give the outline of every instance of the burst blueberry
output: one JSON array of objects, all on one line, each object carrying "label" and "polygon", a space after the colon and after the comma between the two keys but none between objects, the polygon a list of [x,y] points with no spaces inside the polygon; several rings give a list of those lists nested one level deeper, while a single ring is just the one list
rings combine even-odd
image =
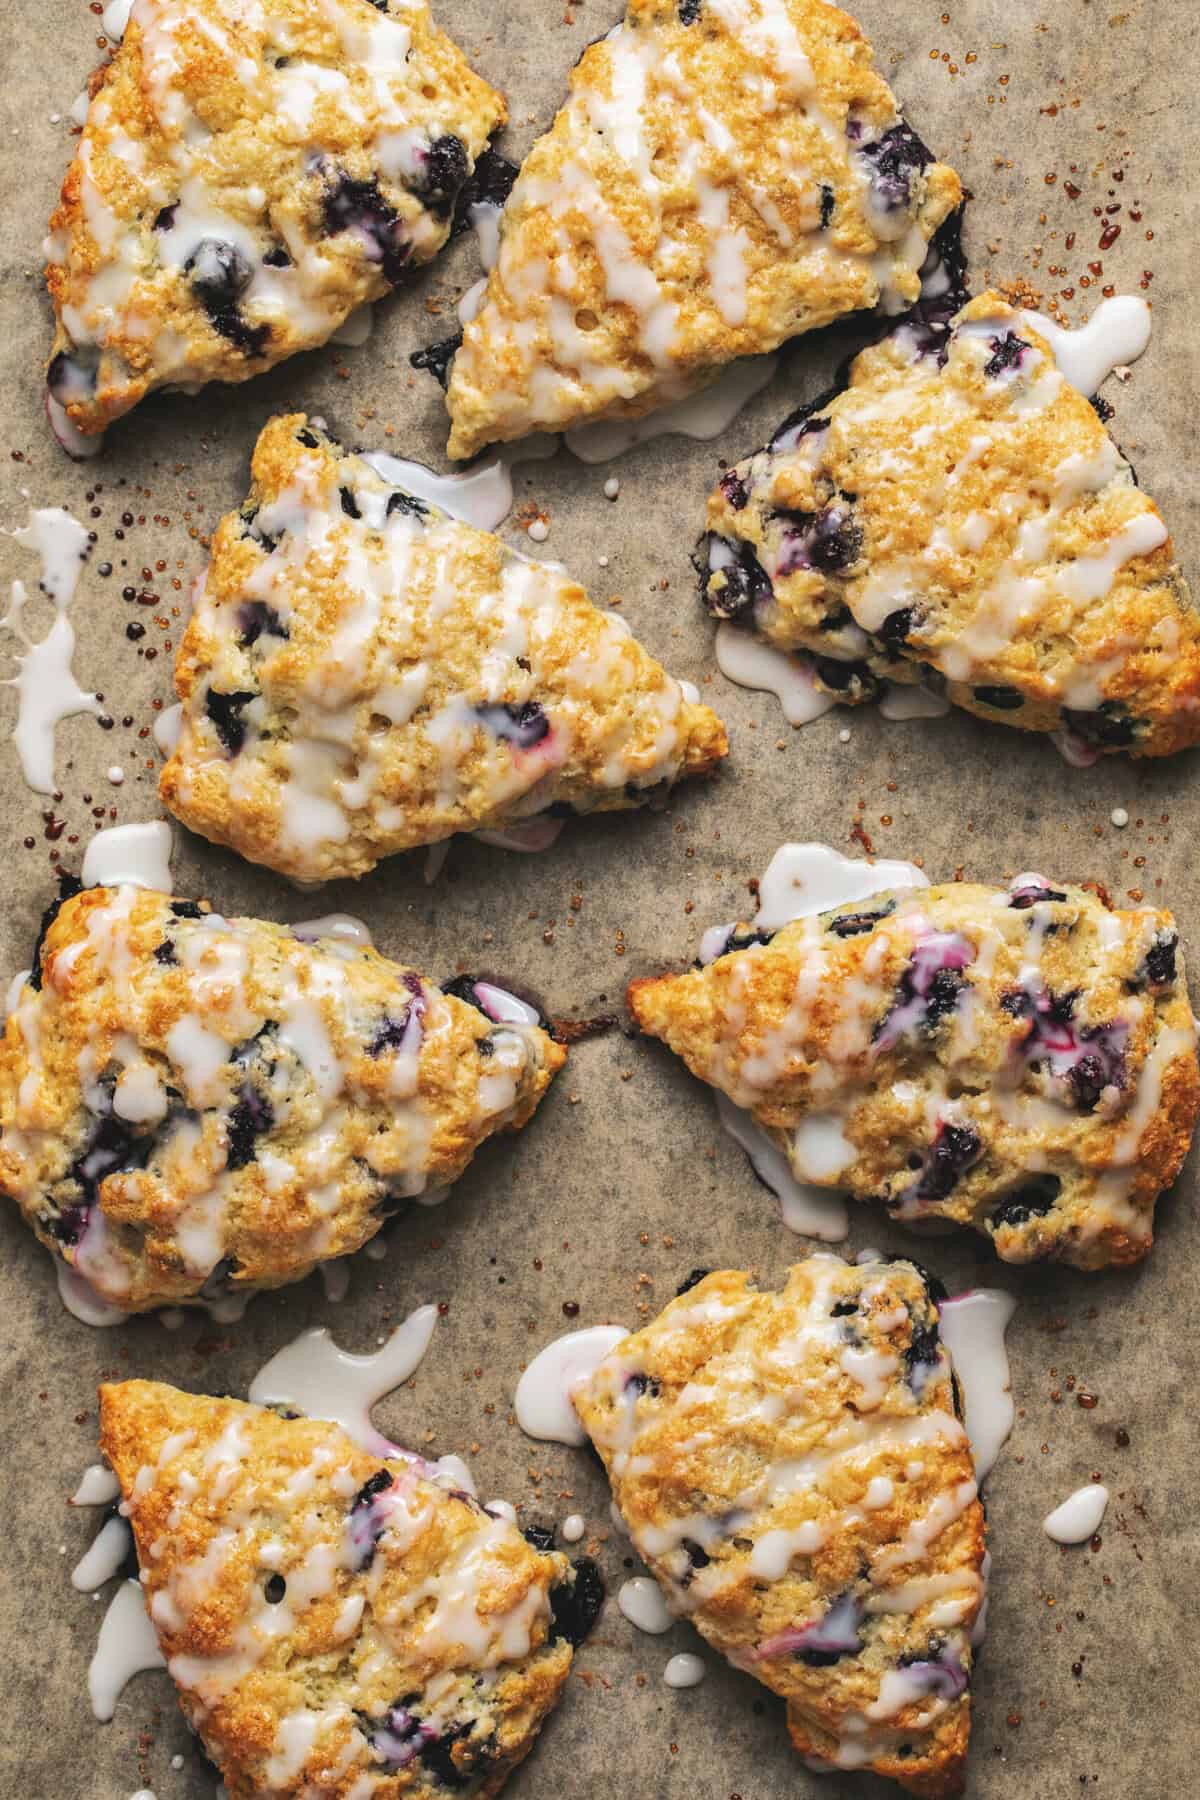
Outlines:
[{"label": "burst blueberry", "polygon": [[550,1590],[552,1620],[550,1642],[564,1638],[575,1648],[582,1644],[594,1625],[603,1604],[605,1593],[604,1579],[596,1563],[590,1557],[577,1559],[573,1566],[573,1578]]},{"label": "burst blueberry", "polygon": [[551,727],[548,717],[538,702],[530,701],[518,704],[479,705],[474,708],[475,715],[482,724],[499,739],[522,751],[532,749],[549,735]]},{"label": "burst blueberry", "polygon": [[221,744],[231,756],[238,754],[245,745],[246,726],[242,716],[243,709],[257,697],[252,691],[240,690],[226,693],[210,688],[205,697],[205,711]]}]

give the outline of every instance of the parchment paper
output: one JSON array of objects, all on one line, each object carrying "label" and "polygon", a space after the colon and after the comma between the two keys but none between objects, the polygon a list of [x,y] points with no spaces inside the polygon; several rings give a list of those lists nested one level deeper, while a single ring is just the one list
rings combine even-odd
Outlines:
[{"label": "parchment paper", "polygon": [[[0,1212],[0,1416],[5,1524],[0,1586],[4,1705],[0,1793],[27,1800],[120,1800],[145,1783],[163,1800],[210,1800],[216,1779],[196,1758],[165,1673],[136,1678],[107,1727],[92,1721],[85,1678],[103,1606],[67,1582],[100,1517],[65,1503],[95,1449],[97,1379],[134,1374],[239,1394],[266,1357],[314,1322],[361,1350],[421,1301],[449,1305],[415,1379],[377,1411],[382,1428],[419,1448],[467,1455],[484,1498],[510,1496],[527,1524],[581,1511],[613,1590],[635,1565],[608,1527],[608,1493],[588,1453],[529,1443],[509,1417],[523,1361],[573,1321],[640,1321],[695,1267],[748,1266],[772,1280],[804,1251],[734,1145],[718,1133],[710,1097],[665,1053],[617,1033],[580,1045],[530,1130],[485,1152],[447,1204],[392,1229],[387,1262],[356,1261],[347,1300],[329,1305],[317,1280],[254,1302],[241,1326],[137,1324],[97,1333],[62,1311],[49,1259],[9,1208]],[[800,397],[820,391],[855,332],[804,339],[720,444],[658,440],[599,470],[564,457],[516,469],[518,496],[549,514],[547,553],[563,560],[601,601],[618,592],[633,630],[680,675],[696,680],[729,723],[734,752],[722,780],[678,795],[667,812],[572,824],[551,853],[528,859],[460,843],[431,888],[415,855],[313,898],[177,832],[176,889],[233,910],[291,919],[338,907],[365,916],[383,947],[442,977],[459,966],[506,974],[537,989],[553,1015],[618,1010],[625,981],[690,955],[704,925],[747,913],[746,883],[789,835],[852,848],[856,819],[881,854],[920,858],[933,876],[999,879],[1025,867],[1169,900],[1200,969],[1200,893],[1193,875],[1197,758],[1069,771],[1047,743],[964,717],[891,725],[866,709],[792,732],[771,697],[735,689],[718,676],[688,561],[718,457],[744,454]],[[1140,1271],[1107,1277],[1006,1268],[965,1238],[915,1239],[867,1208],[854,1209],[849,1250],[869,1244],[916,1253],[955,1287],[990,1282],[1021,1296],[1009,1336],[1019,1420],[988,1490],[994,1570],[989,1638],[976,1683],[971,1795],[1179,1800],[1196,1793],[1194,1395],[1200,1374],[1194,1325],[1195,1177],[1190,1168],[1159,1213],[1159,1243]],[[21,969],[52,885],[51,850],[76,869],[101,804],[124,821],[157,816],[151,720],[171,696],[171,662],[202,532],[243,495],[252,440],[272,410],[307,406],[344,437],[445,465],[442,397],[407,354],[453,327],[452,302],[479,271],[469,235],[382,314],[366,346],[303,357],[244,388],[153,400],[113,433],[100,461],[73,467],[44,429],[40,375],[50,331],[39,244],[72,148],[67,111],[97,58],[98,18],[83,0],[1,0],[7,78],[0,87],[3,413],[0,525],[23,524],[28,506],[64,504],[99,533],[74,611],[79,680],[105,694],[113,730],[81,717],[59,730],[60,802],[27,791],[9,738],[17,696],[0,689],[0,835],[6,860],[0,973]],[[974,190],[968,235],[976,279],[1026,280],[1080,321],[1108,283],[1154,300],[1155,339],[1126,386],[1110,383],[1115,432],[1172,524],[1185,568],[1200,581],[1200,540],[1190,467],[1200,360],[1192,276],[1200,228],[1193,8],[1178,0],[1006,0],[859,0],[858,12],[916,127]],[[642,1800],[884,1793],[870,1778],[810,1775],[788,1749],[781,1708],[758,1684],[718,1666],[686,1693],[662,1684],[669,1655],[702,1648],[686,1624],[657,1639],[636,1633],[610,1600],[556,1717],[509,1791],[523,1800],[617,1792]],[[440,0],[438,17],[510,99],[514,157],[548,123],[578,51],[615,21],[618,0]],[[1099,1549],[1059,1550],[1039,1522],[1068,1491],[1098,1477],[1114,1490]],[[34,560],[2,538],[0,579],[37,580]],[[147,609],[121,600],[146,567],[163,604]],[[1122,236],[1102,254],[1095,208],[1114,205]]]}]

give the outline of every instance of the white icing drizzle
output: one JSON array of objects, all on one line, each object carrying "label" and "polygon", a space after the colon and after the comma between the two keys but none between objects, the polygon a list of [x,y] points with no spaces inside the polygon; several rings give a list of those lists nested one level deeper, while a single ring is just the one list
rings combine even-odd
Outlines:
[{"label": "white icing drizzle", "polygon": [[373,948],[373,939],[369,926],[356,916],[343,913],[333,913],[296,922],[289,927],[293,935],[302,942],[314,943],[323,938],[332,938],[360,948]]},{"label": "white icing drizzle", "polygon": [[361,459],[385,480],[438,507],[449,516],[483,530],[495,531],[513,506],[513,489],[508,461],[494,457],[464,473],[441,475],[421,463],[395,457],[385,452],[364,452]]},{"label": "white icing drizzle", "polygon": [[885,683],[884,692],[878,704],[878,712],[883,719],[894,722],[905,722],[910,720],[943,717],[951,711],[950,702],[945,698],[918,684],[909,684]]},{"label": "white icing drizzle", "polygon": [[103,1464],[91,1464],[85,1470],[75,1492],[68,1503],[74,1506],[90,1506],[110,1504],[120,1496],[120,1484],[114,1472]]},{"label": "white icing drizzle", "polygon": [[337,329],[332,333],[329,342],[349,347],[360,347],[368,341],[372,335],[375,323],[373,303],[367,302],[351,312]]},{"label": "white icing drizzle", "polygon": [[85,851],[81,877],[85,886],[117,887],[127,885],[169,893],[173,891],[170,864],[173,847],[171,826],[163,820],[107,827],[96,833]]},{"label": "white icing drizzle", "polygon": [[569,1515],[564,1519],[560,1528],[560,1533],[564,1541],[568,1543],[574,1543],[580,1541],[586,1534],[586,1524],[582,1515],[574,1513]]},{"label": "white icing drizzle", "polygon": [[776,355],[745,358],[728,365],[712,383],[700,391],[641,418],[630,420],[602,420],[568,429],[564,438],[567,448],[584,464],[597,464],[611,460],[638,444],[666,435],[679,435],[698,441],[711,441],[725,432],[744,407],[771,381],[779,364]]},{"label": "white icing drizzle", "polygon": [[333,1421],[370,1452],[385,1456],[395,1454],[397,1447],[375,1430],[370,1421],[370,1407],[410,1377],[417,1368],[430,1344],[437,1318],[437,1307],[427,1304],[407,1316],[378,1351],[360,1356],[340,1350],[324,1328],[306,1331],[268,1361],[251,1382],[247,1397],[256,1404],[283,1404],[310,1417]]},{"label": "white icing drizzle", "polygon": [[571,1388],[590,1377],[601,1362],[628,1333],[625,1327],[598,1325],[566,1333],[540,1350],[521,1376],[513,1399],[518,1425],[529,1437],[571,1445],[582,1445],[587,1437],[570,1401]]},{"label": "white icing drizzle", "polygon": [[819,687],[811,664],[803,658],[792,656],[728,621],[718,624],[715,641],[715,655],[720,672],[737,685],[753,690],[771,692],[778,699],[787,722],[795,726],[807,725],[828,713],[837,703],[833,695]]},{"label": "white icing drizzle", "polygon": [[848,902],[863,900],[886,890],[928,887],[928,877],[912,863],[883,859],[872,862],[848,857],[828,846],[816,842],[786,843],[776,852],[759,883],[759,908],[753,924],[764,929],[776,929],[796,919],[816,915]]},{"label": "white icing drizzle", "polygon": [[16,1010],[26,983],[32,971],[28,969],[24,969],[16,974],[10,982],[5,995],[4,1010],[6,1017]]},{"label": "white icing drizzle", "polygon": [[1011,1295],[998,1290],[980,1289],[969,1291],[940,1304],[940,1327],[942,1340],[949,1353],[962,1390],[966,1427],[980,1484],[989,1473],[1013,1427],[1014,1409],[1004,1334],[1017,1304]]},{"label": "white icing drizzle", "polygon": [[344,1300],[348,1291],[350,1278],[349,1257],[322,1262],[318,1266],[318,1272],[320,1276],[326,1300],[334,1305]]},{"label": "white icing drizzle", "polygon": [[155,1632],[146,1610],[143,1593],[139,1581],[127,1580],[119,1587],[105,1615],[88,1673],[88,1687],[93,1713],[98,1721],[107,1722],[114,1716],[117,1700],[130,1679],[142,1671],[166,1668]]},{"label": "white icing drizzle", "polygon": [[718,1117],[723,1128],[742,1148],[759,1178],[780,1199],[782,1223],[791,1231],[828,1242],[842,1242],[848,1234],[849,1224],[846,1203],[838,1194],[796,1180],[784,1152],[754,1120],[750,1113],[736,1106],[724,1093],[717,1091],[715,1098]]},{"label": "white icing drizzle", "polygon": [[665,1666],[663,1674],[664,1684],[674,1689],[682,1689],[696,1686],[704,1679],[707,1672],[706,1666],[700,1657],[692,1653],[680,1653],[670,1658]]},{"label": "white icing drizzle", "polygon": [[619,1589],[617,1599],[619,1609],[625,1618],[639,1630],[648,1634],[659,1635],[668,1631],[675,1622],[661,1590],[656,1582],[648,1576],[638,1576],[626,1580]]},{"label": "white icing drizzle", "polygon": [[36,643],[26,632],[23,614],[29,598],[23,581],[13,581],[11,608],[1,623],[25,646],[25,652],[15,651],[18,673],[3,684],[17,688],[19,705],[13,740],[27,785],[36,793],[53,794],[57,789],[55,774],[55,730],[60,721],[85,711],[99,717],[101,709],[95,695],[80,688],[71,669],[76,637],[68,614],[89,544],[88,531],[63,508],[33,509],[28,526],[11,533],[17,543],[41,556],[40,586],[55,608],[55,619],[48,633]]},{"label": "white icing drizzle", "polygon": [[117,1574],[132,1545],[132,1535],[126,1520],[115,1515],[105,1522],[93,1543],[72,1571],[71,1581],[76,1590],[92,1593]]},{"label": "white icing drizzle", "polygon": [[1044,1519],[1043,1528],[1047,1535],[1059,1544],[1073,1545],[1087,1541],[1095,1535],[1103,1519],[1109,1499],[1109,1490],[1101,1484],[1087,1484],[1074,1492]]},{"label": "white icing drizzle", "polygon": [[1089,398],[1117,368],[1137,361],[1149,346],[1153,317],[1149,304],[1138,296],[1121,295],[1103,299],[1084,326],[1068,330],[1040,312],[1026,311],[1021,316],[1050,343],[1058,368],[1072,385]]},{"label": "white icing drizzle", "polygon": [[108,0],[102,15],[102,27],[107,37],[114,43],[118,43],[122,40],[133,6],[134,0]]},{"label": "white icing drizzle", "polygon": [[177,702],[156,716],[152,729],[152,735],[157,748],[164,757],[170,757],[178,746],[182,725],[182,702]]},{"label": "white icing drizzle", "polygon": [[80,1322],[96,1328],[107,1328],[126,1322],[130,1314],[102,1298],[76,1267],[72,1267],[59,1257],[54,1257],[54,1264],[60,1300],[67,1311]]}]

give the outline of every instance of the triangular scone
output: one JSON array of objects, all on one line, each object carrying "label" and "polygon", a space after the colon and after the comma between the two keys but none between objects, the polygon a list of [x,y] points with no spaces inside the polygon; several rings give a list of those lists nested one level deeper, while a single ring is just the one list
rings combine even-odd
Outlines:
[{"label": "triangular scone", "polygon": [[337,1426],[138,1380],[100,1387],[101,1445],[121,1484],[138,1554],[147,1605],[186,1717],[221,1770],[231,1800],[442,1800],[448,1789],[492,1797],[527,1753],[558,1698],[599,1591],[591,1571],[582,1585],[562,1553],[537,1551],[507,1518],[490,1514],[468,1495],[437,1484],[432,1466],[400,1451],[385,1461],[360,1447]]},{"label": "triangular scone", "polygon": [[772,350],[788,339],[863,307],[899,311],[917,298],[929,238],[962,199],[958,177],[933,158],[904,122],[856,22],[824,0],[630,0],[625,20],[587,49],[570,75],[571,97],[525,161],[502,217],[499,257],[452,365],[448,389],[451,456],[467,458],[487,443],[598,418],[636,417],[703,385],[733,358]]},{"label": "triangular scone", "polygon": [[504,100],[473,72],[454,43],[437,29],[421,0],[135,0],[123,43],[95,83],[87,122],[47,239],[47,279],[58,322],[47,379],[51,399],[83,433],[96,433],[158,386],[241,381],[298,352],[324,343],[355,307],[383,296],[408,267],[430,260],[447,239],[454,204],[490,134],[505,118]]},{"label": "triangular scone", "polygon": [[181,736],[160,780],[163,802],[190,828],[302,882],[361,875],[389,854],[479,829],[505,829],[520,821],[635,806],[683,776],[706,773],[727,753],[722,723],[638,645],[619,614],[601,612],[561,569],[520,556],[492,534],[448,518],[294,415],[269,422],[255,447],[252,490],[243,510],[222,520],[178,657],[175,683],[183,705]]},{"label": "triangular scone", "polygon": [[787,419],[769,446],[726,472],[708,504],[708,534],[698,559],[707,606],[783,649],[809,655],[822,686],[849,703],[875,697],[882,678],[927,684],[973,714],[1030,730],[1068,732],[1081,758],[1116,750],[1159,756],[1200,741],[1200,626],[1162,519],[1087,399],[1068,383],[1028,317],[989,292],[971,301],[947,326],[909,325],[857,356],[847,386]]},{"label": "triangular scone", "polygon": [[684,975],[632,982],[628,999],[641,1030],[664,1041],[697,1075],[749,1110],[785,1152],[797,1177],[881,1203],[901,1222],[946,1218],[989,1234],[1001,1258],[1019,1263],[1050,1256],[1084,1268],[1135,1262],[1152,1246],[1154,1204],[1183,1163],[1200,1106],[1196,1035],[1173,917],[1156,907],[1114,912],[1091,892],[1029,875],[1005,891],[966,883],[879,895],[768,931],[734,925],[717,959]]},{"label": "triangular scone", "polygon": [[924,1797],[961,1792],[970,1728],[971,1632],[983,1595],[984,1522],[966,1433],[957,1416],[951,1368],[940,1345],[937,1304],[921,1271],[907,1262],[849,1264],[823,1254],[793,1267],[782,1291],[759,1292],[742,1272],[712,1273],[674,1300],[654,1322],[623,1341],[571,1398],[608,1472],[624,1526],[672,1605],[733,1663],[785,1698],[793,1746],[828,1767],[872,1769]]},{"label": "triangular scone", "polygon": [[301,942],[288,928],[252,919],[225,919],[194,902],[134,887],[88,889],[58,905],[0,1041],[0,1190],[16,1201],[35,1234],[111,1303],[128,1311],[240,1295],[301,1279],[319,1262],[356,1251],[409,1199],[456,1180],[486,1137],[529,1120],[566,1053],[538,1026],[504,1019],[495,989],[457,981],[469,999],[442,992],[411,969],[337,937]]}]

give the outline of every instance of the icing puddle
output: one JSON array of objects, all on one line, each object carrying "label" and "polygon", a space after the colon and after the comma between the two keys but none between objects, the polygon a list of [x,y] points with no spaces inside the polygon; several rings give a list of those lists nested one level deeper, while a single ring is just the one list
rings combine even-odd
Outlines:
[{"label": "icing puddle", "polygon": [[41,560],[40,588],[56,610],[54,621],[46,635],[36,642],[25,629],[25,610],[30,600],[24,582],[12,582],[10,610],[1,622],[25,648],[14,652],[18,672],[5,683],[18,691],[18,719],[12,735],[25,781],[36,794],[55,794],[55,733],[59,722],[85,711],[99,718],[102,710],[94,694],[81,690],[71,670],[76,641],[69,611],[90,543],[88,531],[63,508],[32,510],[29,525],[10,534],[20,546],[37,553]]},{"label": "icing puddle", "polygon": [[113,1719],[117,1700],[128,1682],[138,1673],[166,1667],[153,1626],[147,1614],[140,1582],[128,1579],[122,1583],[108,1608],[101,1625],[96,1648],[88,1672],[88,1689],[94,1717],[102,1723]]},{"label": "icing puddle", "polygon": [[519,1427],[532,1438],[575,1446],[584,1445],[587,1437],[570,1401],[571,1388],[591,1374],[617,1344],[630,1333],[624,1326],[598,1325],[570,1332],[549,1343],[536,1355],[520,1377],[513,1401]]},{"label": "icing puddle", "polygon": [[950,1356],[961,1390],[967,1431],[980,1485],[991,1470],[1014,1425],[1014,1407],[1004,1335],[1017,1305],[1014,1297],[1000,1290],[974,1289],[940,1304],[941,1337]]},{"label": "icing puddle", "polygon": [[260,1405],[285,1405],[310,1417],[333,1421],[371,1453],[386,1456],[405,1453],[375,1430],[370,1419],[370,1407],[412,1376],[428,1349],[437,1319],[437,1306],[424,1305],[408,1316],[392,1333],[384,1345],[373,1353],[359,1355],[340,1350],[324,1327],[306,1331],[268,1361],[251,1382],[247,1399]]},{"label": "icing puddle", "polygon": [[1078,1489],[1049,1514],[1043,1521],[1043,1529],[1052,1540],[1062,1545],[1074,1545],[1088,1541],[1095,1535],[1103,1519],[1109,1499],[1108,1489],[1100,1484],[1088,1484]]}]

